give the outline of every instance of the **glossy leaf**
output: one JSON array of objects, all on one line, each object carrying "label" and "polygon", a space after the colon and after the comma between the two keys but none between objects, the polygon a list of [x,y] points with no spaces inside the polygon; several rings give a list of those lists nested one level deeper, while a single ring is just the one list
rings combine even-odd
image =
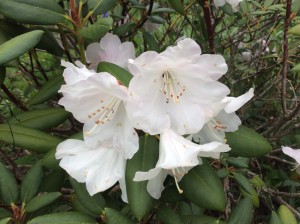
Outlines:
[{"label": "glossy leaf", "polygon": [[44,175],[40,160],[26,173],[26,174],[21,184],[21,201],[25,203],[32,199],[37,193]]},{"label": "glossy leaf", "polygon": [[61,169],[62,170],[53,171],[48,174],[44,177],[39,190],[41,192],[55,192],[60,191],[64,184],[66,177],[66,173],[65,171]]},{"label": "glossy leaf", "polygon": [[16,202],[17,202],[18,198],[19,192],[18,186],[15,178],[11,172],[0,162],[0,199],[2,199],[1,201],[5,202],[5,204],[10,204]]},{"label": "glossy leaf", "polygon": [[252,223],[253,213],[253,206],[251,200],[251,199],[247,198],[247,197],[239,201],[235,208],[233,210],[229,218],[228,224],[236,224],[241,223],[246,224],[250,224]]},{"label": "glossy leaf", "polygon": [[124,35],[129,32],[135,27],[135,23],[131,22],[130,22],[123,24],[114,29],[113,32],[115,34],[118,36],[120,36]]},{"label": "glossy leaf", "polygon": [[61,193],[59,192],[53,192],[49,193],[44,193],[35,197],[30,200],[26,206],[25,210],[29,213],[32,212],[36,211],[39,209],[52,203],[61,196]]},{"label": "glossy leaf", "polygon": [[107,224],[133,224],[134,222],[132,221],[127,217],[118,211],[115,210],[110,208],[105,208],[105,216]]},{"label": "glossy leaf", "polygon": [[169,3],[174,10],[178,13],[182,15],[186,14],[185,13],[184,10],[184,6],[182,4],[181,0],[168,0]]},{"label": "glossy leaf", "polygon": [[29,105],[35,105],[43,103],[49,100],[58,94],[58,91],[63,83],[64,85],[64,80],[62,76],[57,76],[47,82],[29,101],[28,102]]},{"label": "glossy leaf", "polygon": [[292,224],[297,224],[297,220],[296,220],[295,216],[288,207],[284,205],[280,205],[280,207],[278,209],[277,213],[281,222],[285,224],[285,223]]},{"label": "glossy leaf", "polygon": [[89,10],[93,11],[94,13],[94,14],[98,15],[103,14],[107,12],[114,7],[117,1],[115,0],[88,0],[88,4]]},{"label": "glossy leaf", "polygon": [[0,12],[4,14],[5,16],[18,22],[30,24],[41,25],[54,25],[65,21],[64,11],[55,1],[51,0],[42,0],[44,1],[36,0],[0,0]]},{"label": "glossy leaf", "polygon": [[40,152],[46,152],[50,150],[52,148],[56,147],[61,141],[60,139],[56,137],[41,131],[29,128],[16,125],[0,124],[0,140],[1,140],[7,143],[12,144],[19,147],[33,151]]},{"label": "glossy leaf", "polygon": [[222,184],[216,173],[211,166],[207,161],[203,159],[203,164],[195,167],[188,172],[182,179],[179,183],[182,188],[184,196],[193,203],[201,207],[214,210],[224,211],[226,204],[226,197],[223,188]]},{"label": "glossy leaf", "polygon": [[97,224],[96,220],[92,218],[89,216],[81,214],[77,212],[61,212],[59,213],[53,213],[41,216],[36,217],[31,220],[26,223],[28,224]]},{"label": "glossy leaf", "polygon": [[176,212],[168,207],[159,207],[156,212],[157,215],[159,220],[163,223],[166,224],[183,224],[183,223],[180,218],[180,217],[177,212]]},{"label": "glossy leaf", "polygon": [[262,156],[266,154],[272,150],[272,147],[268,141],[262,136],[253,130],[241,125],[237,131],[235,132],[227,132],[226,135],[227,143],[231,148],[230,152],[228,153],[235,156],[250,157],[257,157]]},{"label": "glossy leaf", "polygon": [[132,159],[128,160],[126,167],[126,186],[129,205],[131,210],[138,220],[142,219],[149,211],[153,208],[155,200],[150,196],[147,190],[147,185],[148,181],[144,181],[140,182],[133,181],[134,176],[137,171],[147,171],[155,167],[155,165],[158,159],[158,155],[159,147],[158,141],[153,137],[149,135],[145,135],[147,136],[140,137],[139,144],[139,151],[134,155]]},{"label": "glossy leaf", "polygon": [[46,130],[50,128],[54,127],[60,124],[66,120],[69,117],[70,113],[65,111],[63,108],[48,108],[44,109],[39,109],[21,113],[13,117],[10,121],[11,124],[15,124],[26,127],[41,130]]},{"label": "glossy leaf", "polygon": [[124,85],[128,87],[130,81],[132,77],[132,75],[126,70],[122,68],[117,65],[107,62],[100,62],[98,65],[97,71],[100,72],[107,72],[111,74]]},{"label": "glossy leaf", "polygon": [[[21,35],[14,38],[0,45],[0,65],[2,65],[22,55],[30,49],[34,47],[41,39],[44,32],[40,30],[36,30]],[[2,1],[3,0],[0,0],[0,6]]]},{"label": "glossy leaf", "polygon": [[100,216],[102,212],[105,207],[105,201],[101,193],[98,193],[93,196],[90,196],[86,189],[85,183],[79,183],[74,179],[70,177],[69,179],[72,186],[81,204],[88,210],[96,216]]},{"label": "glossy leaf", "polygon": [[97,22],[91,25],[90,25],[86,28],[81,30],[80,33],[85,39],[92,42],[97,41],[99,41],[108,31],[112,29],[113,22],[112,18],[100,18]]}]

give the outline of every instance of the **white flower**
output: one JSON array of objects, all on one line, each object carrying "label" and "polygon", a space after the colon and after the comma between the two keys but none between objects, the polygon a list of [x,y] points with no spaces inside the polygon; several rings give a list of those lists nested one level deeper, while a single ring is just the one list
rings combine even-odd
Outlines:
[{"label": "white flower", "polygon": [[108,33],[101,39],[100,43],[93,43],[89,45],[88,46],[86,50],[86,56],[87,60],[90,64],[89,68],[92,69],[97,70],[98,63],[103,61],[113,63],[125,69],[127,69],[128,61],[128,59],[134,59],[135,55],[134,46],[132,42],[127,42],[121,43],[121,42],[118,36],[110,33]]},{"label": "white flower", "polygon": [[[108,73],[104,72],[102,73],[95,73],[86,78],[71,85],[67,84],[62,86],[59,92],[63,93],[63,97],[60,99],[59,104],[64,106],[66,110],[71,112],[78,121],[84,123],[84,139],[89,146],[94,147],[99,144],[111,145],[115,148],[123,155],[125,159],[131,158],[138,149],[138,138],[137,134],[127,118],[127,113],[123,102],[129,100],[129,94],[126,87],[118,83],[117,79]],[[81,73],[81,69],[77,69],[77,73]]]},{"label": "white flower", "polygon": [[300,149],[293,149],[289,147],[283,146],[282,145],[282,149],[283,153],[291,157],[296,160],[297,164],[295,170],[296,168],[296,172],[300,175],[300,168],[299,170],[300,162]]},{"label": "white flower", "polygon": [[221,7],[223,6],[227,3],[231,5],[233,9],[237,9],[236,8],[242,0],[215,0],[213,1],[216,7],[219,8],[217,7]]},{"label": "white flower", "polygon": [[235,111],[241,107],[247,102],[254,96],[253,92],[255,91],[252,87],[248,92],[238,97],[226,97],[219,103],[215,104],[213,110],[209,112],[211,113],[211,118],[203,127],[198,133],[193,135],[193,141],[201,143],[207,143],[213,141],[226,142],[225,137],[225,132],[233,132],[237,130],[239,125],[241,125],[241,121],[235,113]]},{"label": "white flower", "polygon": [[[121,183],[123,183],[125,178],[125,171],[126,161],[121,154],[118,153],[114,148],[102,147],[103,146],[91,147],[87,146],[84,141],[78,140],[69,139],[69,140],[64,141],[57,146],[57,150],[55,155],[56,159],[61,159],[60,165],[67,173],[78,181],[82,183],[86,183],[87,190],[91,196],[99,192],[105,191],[107,189],[111,187],[118,181]],[[126,203],[127,199],[126,189],[124,184],[120,184],[120,187],[122,191],[122,198]]]},{"label": "white flower", "polygon": [[213,142],[206,144],[202,145],[198,145],[188,140],[177,134],[171,130],[168,131],[160,135],[159,152],[159,159],[155,167],[147,172],[136,172],[134,179],[134,181],[140,181],[149,180],[147,186],[148,191],[151,196],[157,199],[159,198],[164,188],[163,183],[167,175],[169,174],[173,176],[175,180],[176,185],[180,193],[183,191],[179,188],[178,183],[185,174],[193,167],[199,164],[202,160],[196,156],[204,157],[208,157],[219,158],[220,152],[225,152],[230,150],[228,145],[217,142]]},{"label": "white flower", "polygon": [[130,83],[129,88],[132,100],[126,106],[129,116],[134,122],[135,127],[153,135],[163,133],[169,129],[173,130],[180,135],[198,132],[204,124],[208,116],[205,112],[216,102],[220,101],[229,93],[229,89],[224,85],[217,81],[227,70],[227,66],[223,57],[219,55],[201,54],[201,50],[198,44],[191,39],[187,38],[178,42],[177,46],[167,48],[164,52],[160,53],[150,51],[142,54],[135,60],[130,60],[129,67],[130,72],[134,75]]}]

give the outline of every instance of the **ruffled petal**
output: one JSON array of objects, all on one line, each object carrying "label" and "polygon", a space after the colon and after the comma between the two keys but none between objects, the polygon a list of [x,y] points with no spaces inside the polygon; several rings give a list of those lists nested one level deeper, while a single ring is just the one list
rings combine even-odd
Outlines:
[{"label": "ruffled petal", "polygon": [[161,170],[157,176],[152,179],[149,180],[147,186],[147,190],[148,192],[153,198],[158,199],[160,198],[161,194],[164,189],[164,185],[163,184],[168,174],[167,171],[163,170]]},{"label": "ruffled petal", "polygon": [[199,157],[210,157],[215,159],[219,159],[220,157],[220,153],[223,152],[227,152],[231,150],[231,148],[226,144],[225,144],[218,142],[211,142],[206,144],[200,145],[201,149],[199,153],[198,154]]},{"label": "ruffled petal", "polygon": [[230,113],[234,112],[244,105],[247,102],[254,96],[254,89],[252,88],[250,88],[248,92],[240,96],[235,98],[236,97],[227,97],[224,99],[226,103],[227,101],[228,103],[225,108],[224,107],[225,112]]},{"label": "ruffled petal", "polygon": [[300,164],[300,149],[293,149],[289,147],[283,146],[282,145],[282,149],[283,153],[284,153],[289,156],[293,158],[297,161],[298,164]]}]

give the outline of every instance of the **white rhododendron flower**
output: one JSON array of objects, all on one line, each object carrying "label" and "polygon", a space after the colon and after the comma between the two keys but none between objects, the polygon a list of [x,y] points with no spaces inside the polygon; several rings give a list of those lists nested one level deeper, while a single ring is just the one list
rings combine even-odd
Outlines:
[{"label": "white rhododendron flower", "polygon": [[300,176],[300,167],[299,169],[300,163],[300,149],[293,149],[289,147],[285,146],[282,146],[282,149],[283,153],[291,157],[296,160],[297,164],[296,165],[296,171]]},{"label": "white rhododendron flower", "polygon": [[230,150],[229,146],[225,144],[218,142],[212,142],[207,144],[201,145],[196,144],[170,130],[160,135],[159,150],[159,158],[157,163],[155,167],[147,172],[136,172],[134,179],[134,181],[140,181],[149,180],[147,187],[149,194],[153,197],[157,199],[161,196],[161,192],[162,192],[164,188],[163,183],[168,174],[172,175],[174,177],[176,185],[180,193],[183,191],[179,188],[178,183],[185,174],[193,167],[199,164],[202,160],[197,157],[208,157],[219,158],[220,152],[225,152]]},{"label": "white rhododendron flower", "polygon": [[57,146],[57,150],[55,155],[56,159],[60,159],[61,160],[59,164],[68,174],[79,182],[86,183],[87,190],[91,196],[92,195],[104,191],[113,186],[116,182],[120,181],[120,187],[122,191],[122,198],[126,203],[127,199],[126,188],[124,183],[125,175],[125,171],[126,161],[122,155],[118,151],[113,148],[105,147],[102,146],[92,147],[87,146],[84,141],[78,140],[69,139],[69,140],[64,141]]},{"label": "white rhododendron flower", "polygon": [[134,127],[141,129],[153,135],[163,133],[170,129],[181,135],[198,132],[202,128],[209,115],[205,113],[216,102],[220,102],[230,91],[226,86],[217,81],[221,76],[227,72],[227,66],[223,57],[220,55],[201,54],[201,50],[198,44],[191,39],[187,38],[178,42],[176,46],[170,47],[160,54],[152,51],[146,52],[142,54],[134,60],[130,60],[129,67],[130,72],[134,75],[129,85],[130,94],[132,99],[126,106],[130,118],[134,123]]},{"label": "white rhododendron flower", "polygon": [[231,5],[233,9],[237,9],[236,8],[242,0],[215,0],[213,1],[216,7],[221,7],[223,6],[227,3]]},{"label": "white rhododendron flower", "polygon": [[238,97],[225,97],[220,103],[216,104],[211,112],[211,118],[203,127],[198,133],[193,135],[193,141],[201,143],[207,143],[213,141],[226,142],[225,137],[225,132],[232,132],[236,131],[241,124],[241,119],[234,113],[247,102],[254,96],[254,90],[252,87],[248,92]]},{"label": "white rhododendron flower", "polygon": [[127,113],[123,102],[129,100],[129,94],[127,88],[119,83],[117,79],[108,73],[103,72],[101,73],[96,73],[83,80],[77,82],[72,85],[67,84],[62,86],[59,92],[63,93],[63,97],[60,99],[59,104],[64,106],[66,110],[71,112],[76,119],[84,124],[84,138],[87,144],[93,147],[99,144],[104,144],[113,145],[114,148],[118,149],[125,159],[131,158],[138,149],[138,138],[137,134],[127,118]]},{"label": "white rhododendron flower", "polygon": [[88,46],[86,50],[86,56],[87,60],[90,64],[89,68],[92,69],[97,70],[97,65],[98,67],[99,62],[104,62],[102,61],[113,63],[125,69],[127,69],[128,61],[128,59],[134,59],[135,55],[134,46],[132,42],[126,42],[122,43],[117,35],[114,35],[110,33],[108,33],[101,39],[100,43],[93,43],[89,45]]}]

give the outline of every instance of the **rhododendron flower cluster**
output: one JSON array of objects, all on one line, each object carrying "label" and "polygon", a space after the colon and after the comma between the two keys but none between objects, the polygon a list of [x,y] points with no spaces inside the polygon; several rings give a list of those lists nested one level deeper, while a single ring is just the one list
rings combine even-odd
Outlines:
[{"label": "rhododendron flower cluster", "polygon": [[[219,158],[221,152],[227,152],[231,148],[226,144],[225,132],[235,131],[242,122],[234,112],[253,97],[253,89],[241,96],[236,98],[227,96],[230,92],[229,88],[218,81],[227,71],[227,64],[221,55],[202,54],[200,47],[194,40],[187,38],[179,41],[175,46],[171,46],[161,53],[151,51],[145,52],[135,58],[133,43],[128,42],[122,43],[118,37],[109,33],[98,43],[93,43],[87,47],[86,56],[89,63],[88,67],[77,61],[74,65],[62,60],[62,64],[65,68],[63,75],[66,83],[59,91],[64,95],[59,102],[66,110],[71,112],[76,119],[83,124],[83,130],[84,140],[66,140],[57,146],[56,159],[61,159],[60,166],[79,182],[85,182],[90,195],[106,190],[118,182],[122,191],[122,200],[127,201],[125,178],[125,169],[127,160],[132,158],[139,149],[139,138],[136,130],[142,130],[138,133],[154,134],[159,140],[159,157],[155,167],[145,172],[137,171],[133,181],[148,181],[147,189],[152,197],[159,198],[164,187],[164,181],[167,175],[172,175],[179,192],[182,192],[178,184],[182,177],[193,167],[202,163],[201,157]],[[128,87],[125,86],[110,73],[96,71],[99,62],[106,62],[115,64],[130,72],[132,77]]]}]

